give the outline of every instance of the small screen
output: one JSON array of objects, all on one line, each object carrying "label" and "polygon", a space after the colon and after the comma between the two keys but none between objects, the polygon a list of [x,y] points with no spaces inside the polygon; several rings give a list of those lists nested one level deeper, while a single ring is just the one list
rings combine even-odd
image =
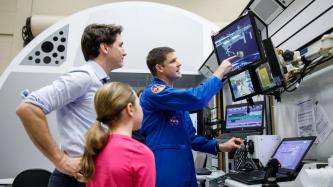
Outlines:
[{"label": "small screen", "polygon": [[276,158],[281,164],[281,168],[287,169],[290,170],[295,170],[299,163],[306,153],[306,152],[311,144],[312,144],[312,140],[296,140],[291,141],[283,141],[278,148],[276,152],[273,156],[273,158]]},{"label": "small screen", "polygon": [[268,90],[276,86],[277,86],[274,80],[269,63],[265,63],[256,68],[256,74],[257,74],[261,89],[264,91]]},{"label": "small screen", "polygon": [[254,88],[249,71],[250,70],[246,70],[246,71],[240,73],[234,76],[230,77],[230,85],[232,90],[231,90],[233,94],[235,99],[247,96],[248,95],[254,94],[255,92]]},{"label": "small screen", "polygon": [[190,118],[192,122],[195,129],[195,130],[199,130],[197,129],[198,119],[198,114],[196,113],[190,113],[189,116],[190,114]]},{"label": "small screen", "polygon": [[246,105],[248,104],[234,105],[229,105],[226,109],[226,129],[230,129],[256,127],[262,127],[263,123],[263,104],[264,103],[260,102],[254,104],[253,107]]},{"label": "small screen", "polygon": [[223,29],[216,35],[212,37],[214,46],[215,47],[219,62],[220,63],[225,59],[232,56],[236,55],[238,57],[231,61],[232,65],[232,72],[238,70],[243,67],[254,62],[258,61],[261,57],[256,37],[254,31],[253,26],[251,23],[249,14],[234,22]]}]

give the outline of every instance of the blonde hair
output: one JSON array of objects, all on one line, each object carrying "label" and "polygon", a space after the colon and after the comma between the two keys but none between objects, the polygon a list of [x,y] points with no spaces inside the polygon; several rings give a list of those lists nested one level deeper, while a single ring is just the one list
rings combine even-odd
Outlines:
[{"label": "blonde hair", "polygon": [[133,89],[128,85],[123,83],[117,82],[113,82],[105,85],[98,89],[95,96],[94,100],[97,117],[96,121],[88,131],[86,137],[85,148],[81,163],[81,169],[80,173],[84,176],[81,182],[86,182],[92,179],[95,170],[94,163],[95,158],[99,154],[106,144],[109,136],[109,130],[101,126],[101,123],[108,125],[110,129],[120,118],[121,111],[126,107],[129,102],[135,105],[135,100],[136,98]]}]

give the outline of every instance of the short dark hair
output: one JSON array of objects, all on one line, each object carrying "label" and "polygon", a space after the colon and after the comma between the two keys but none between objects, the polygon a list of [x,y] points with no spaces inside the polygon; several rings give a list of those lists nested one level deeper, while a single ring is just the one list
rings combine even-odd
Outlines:
[{"label": "short dark hair", "polygon": [[104,43],[109,45],[114,43],[118,34],[122,34],[121,33],[123,29],[122,26],[118,25],[110,24],[89,24],[85,29],[82,35],[81,42],[81,47],[84,57],[86,61],[95,59],[99,54],[99,47],[101,43]]},{"label": "short dark hair", "polygon": [[148,54],[147,59],[146,57],[146,62],[148,67],[150,71],[153,76],[156,76],[156,67],[155,69],[156,64],[162,64],[165,59],[166,59],[166,55],[172,52],[175,52],[175,50],[169,47],[159,47],[152,49]]}]

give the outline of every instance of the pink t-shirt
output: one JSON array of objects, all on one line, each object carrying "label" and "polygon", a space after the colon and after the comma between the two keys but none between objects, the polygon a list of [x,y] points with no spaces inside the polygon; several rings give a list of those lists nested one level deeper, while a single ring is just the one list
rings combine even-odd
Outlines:
[{"label": "pink t-shirt", "polygon": [[95,173],[91,181],[88,182],[86,186],[89,187],[155,187],[156,174],[155,167],[155,163],[154,156],[150,149],[145,145],[135,140],[128,136],[122,135],[114,134],[110,136],[106,145],[99,155],[97,157],[95,161]]}]

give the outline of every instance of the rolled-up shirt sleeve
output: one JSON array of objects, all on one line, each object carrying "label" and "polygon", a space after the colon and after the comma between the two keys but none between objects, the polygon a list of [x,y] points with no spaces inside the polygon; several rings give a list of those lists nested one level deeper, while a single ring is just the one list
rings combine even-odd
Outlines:
[{"label": "rolled-up shirt sleeve", "polygon": [[81,96],[88,90],[91,83],[91,77],[87,71],[77,70],[65,74],[60,77],[51,84],[33,92],[27,96],[24,100],[24,102],[33,104],[41,108],[45,114],[47,114],[69,103],[74,101]]}]

